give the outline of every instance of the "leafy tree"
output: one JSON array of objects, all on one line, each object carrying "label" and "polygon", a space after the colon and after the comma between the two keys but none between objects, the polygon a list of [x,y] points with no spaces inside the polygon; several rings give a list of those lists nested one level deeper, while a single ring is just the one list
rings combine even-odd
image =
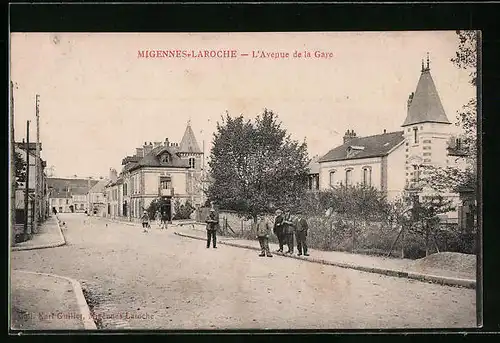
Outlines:
[{"label": "leafy tree", "polygon": [[277,207],[288,207],[297,208],[306,189],[308,156],[306,143],[299,143],[291,139],[273,112],[266,109],[261,116],[257,117],[253,123],[249,120],[245,121],[242,115],[232,118],[228,113],[221,123],[217,122],[217,129],[214,135],[213,146],[209,163],[212,181],[208,188],[208,199],[214,202],[221,208],[232,210],[254,217],[261,211],[270,211]]},{"label": "leafy tree", "polygon": [[16,180],[16,185],[20,185],[18,184],[26,181],[26,164],[23,158],[19,152],[15,152],[13,157],[14,159],[15,170]]},{"label": "leafy tree", "polygon": [[173,219],[175,220],[184,219],[189,219],[191,215],[195,209],[189,201],[187,201],[183,204],[178,198],[174,202],[174,215]]},{"label": "leafy tree", "polygon": [[162,198],[157,198],[152,201],[148,207],[147,210],[149,217],[152,220],[156,218],[156,214],[158,211],[160,212],[166,208],[168,204],[167,205],[167,201]]}]

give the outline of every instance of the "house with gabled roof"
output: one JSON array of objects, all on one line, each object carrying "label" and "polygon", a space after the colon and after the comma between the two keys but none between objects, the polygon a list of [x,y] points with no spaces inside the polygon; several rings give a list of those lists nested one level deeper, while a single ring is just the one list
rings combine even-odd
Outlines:
[{"label": "house with gabled roof", "polygon": [[[460,139],[454,136],[451,128],[451,124],[445,112],[431,74],[429,58],[427,58],[427,66],[422,59],[421,74],[415,91],[411,93],[407,102],[407,112],[401,131],[387,132],[358,138],[354,130],[347,130],[344,136],[343,144],[332,149],[318,160],[319,166],[319,188],[324,189],[341,184],[362,184],[372,186],[384,192],[389,200],[395,199],[406,189],[418,186],[422,175],[422,166],[426,165],[441,166],[465,166],[465,157],[460,148]],[[444,195],[458,199],[458,195],[449,193]]]},{"label": "house with gabled roof", "polygon": [[122,171],[115,177],[110,177],[111,183],[106,186],[106,196],[108,207],[108,215],[112,217],[140,218],[143,212],[153,200],[163,198],[168,205],[167,210],[171,218],[173,214],[173,206],[175,199],[184,202],[188,200],[195,206],[201,205],[203,195],[200,188],[203,153],[199,146],[189,121],[180,144],[171,142],[167,138],[164,142],[144,143],[143,147],[136,148],[135,155],[123,157],[122,164]]},{"label": "house with gabled roof", "polygon": [[109,179],[102,178],[87,192],[87,207],[91,215],[103,216],[106,212],[106,200],[104,194],[106,186],[110,183]]}]

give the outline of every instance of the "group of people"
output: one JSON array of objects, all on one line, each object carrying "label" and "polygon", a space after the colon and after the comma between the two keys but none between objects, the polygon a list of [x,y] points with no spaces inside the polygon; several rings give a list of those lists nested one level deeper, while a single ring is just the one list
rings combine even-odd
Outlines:
[{"label": "group of people", "polygon": [[[259,241],[261,249],[260,257],[272,257],[269,247],[269,239],[272,231],[277,236],[279,244],[279,248],[276,252],[283,253],[284,246],[287,245],[288,249],[285,254],[294,254],[294,236],[297,243],[298,255],[309,256],[307,244],[308,224],[306,220],[299,211],[296,216],[291,215],[290,210],[286,210],[284,214],[282,210],[277,210],[274,221],[274,225],[267,219],[263,213],[259,214],[257,218],[256,229],[257,237]],[[215,210],[211,209],[206,221],[207,238],[206,247],[210,249],[210,243],[213,242],[213,248],[216,248],[216,234],[218,226],[218,219]]]},{"label": "group of people", "polygon": [[[168,219],[167,213],[163,212],[157,211],[155,217],[155,219],[159,229],[167,229]],[[151,227],[150,221],[150,217],[147,211],[145,209],[142,216],[141,215],[141,220],[143,229],[143,233],[147,233]]]},{"label": "group of people", "polygon": [[[289,209],[284,212],[278,209],[274,221],[273,232],[278,239],[279,244],[279,248],[276,252],[283,253],[284,246],[287,245],[288,250],[284,254],[294,254],[294,236],[297,243],[298,256],[309,256],[308,252],[307,241],[308,225],[307,221],[299,211],[294,217],[291,214]],[[257,229],[257,235],[261,248],[261,254],[258,256],[265,256],[272,257],[269,248],[269,239],[271,227],[270,223],[263,214],[258,216]]]}]

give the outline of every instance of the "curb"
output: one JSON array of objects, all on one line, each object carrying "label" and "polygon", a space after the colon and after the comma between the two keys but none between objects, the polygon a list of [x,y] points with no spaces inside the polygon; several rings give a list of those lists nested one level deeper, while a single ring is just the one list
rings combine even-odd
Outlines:
[{"label": "curb", "polygon": [[31,250],[42,249],[58,247],[65,245],[66,245],[66,241],[62,230],[60,224],[59,218],[56,216],[57,225],[59,232],[60,237],[60,241],[56,243],[45,244],[41,245],[30,246],[18,247],[11,247],[11,251],[20,251]]},{"label": "curb", "polygon": [[[476,280],[452,278],[419,273],[373,267],[362,266],[339,262],[334,262],[320,259],[303,257],[294,255],[290,256],[280,253],[274,253],[278,255],[309,262],[356,270],[364,272],[374,273],[394,277],[406,278],[424,282],[428,282],[451,286],[458,286],[466,288],[475,289],[476,287]],[[243,248],[253,250],[260,251],[260,248],[247,245],[222,241],[219,241],[218,243],[240,248]],[[176,235],[189,238],[201,240],[206,240],[205,238],[174,232]]]},{"label": "curb", "polygon": [[63,279],[71,283],[76,297],[78,307],[82,316],[83,325],[85,330],[97,330],[96,324],[92,318],[90,310],[83,294],[83,291],[80,284],[77,280],[67,277],[51,274],[34,272],[22,270],[13,270],[19,272],[26,273]]}]

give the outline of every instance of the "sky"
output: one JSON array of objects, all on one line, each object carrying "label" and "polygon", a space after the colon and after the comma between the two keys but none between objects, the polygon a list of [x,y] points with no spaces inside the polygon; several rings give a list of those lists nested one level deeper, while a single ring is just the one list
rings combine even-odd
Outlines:
[{"label": "sky", "polygon": [[[455,31],[415,31],[411,32],[248,33],[12,33],[10,43],[10,78],[16,85],[14,92],[14,125],[16,142],[26,137],[26,121],[31,119],[30,140],[36,139],[35,116],[35,95],[40,95],[40,140],[42,144],[42,156],[53,169],[55,176],[108,177],[110,168],[121,170],[121,160],[146,142],[162,141],[179,142],[189,120],[201,148],[209,155],[216,124],[226,112],[233,116],[242,115],[252,120],[266,108],[273,111],[294,139],[307,142],[310,156],[323,155],[341,143],[344,132],[352,128],[359,137],[400,130],[406,115],[406,105],[409,94],[415,91],[420,74],[421,62],[429,52],[431,73],[449,121],[456,122],[456,112],[477,93],[469,82],[468,72],[457,68],[451,62],[459,43]],[[236,50],[238,57],[233,59],[211,58],[140,58],[137,51],[158,50]],[[288,59],[252,58],[252,51],[260,51],[291,54]],[[311,51],[312,58],[293,58],[294,51]],[[314,58],[315,50],[330,54],[328,58]]]}]

